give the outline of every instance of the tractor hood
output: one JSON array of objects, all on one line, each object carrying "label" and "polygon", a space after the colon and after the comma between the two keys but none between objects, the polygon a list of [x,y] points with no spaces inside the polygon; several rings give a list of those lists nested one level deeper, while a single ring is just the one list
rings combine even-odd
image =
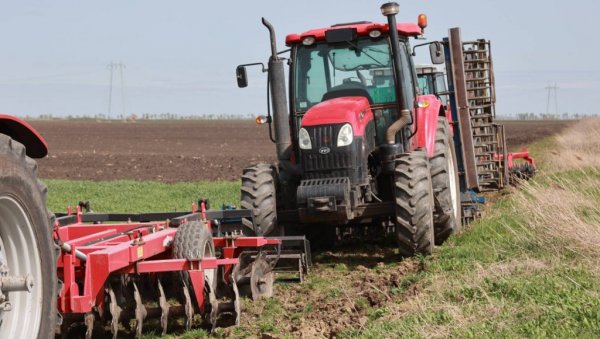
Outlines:
[{"label": "tractor hood", "polygon": [[360,96],[354,97],[344,97],[327,100],[316,105],[309,109],[305,114],[301,123],[302,127],[350,123],[353,128],[353,132],[355,136],[363,136],[367,125],[374,117],[367,98]]}]

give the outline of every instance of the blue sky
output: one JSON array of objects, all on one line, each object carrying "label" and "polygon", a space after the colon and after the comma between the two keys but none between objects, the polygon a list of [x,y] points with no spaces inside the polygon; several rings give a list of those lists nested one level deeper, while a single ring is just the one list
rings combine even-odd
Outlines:
[{"label": "blue sky", "polygon": [[[230,114],[262,114],[266,108],[265,87],[266,77],[257,70],[249,71],[250,86],[244,90],[236,87],[234,72],[236,64],[267,60],[269,50],[268,34],[260,22],[261,15],[267,17],[278,31],[279,48],[284,49],[284,35],[336,23],[361,20],[384,21],[379,11],[380,1],[227,1],[121,1],[0,0],[0,42],[3,47],[0,57],[0,111],[21,116],[47,114],[59,116],[107,114],[108,108],[109,63],[122,61],[126,66],[124,70],[125,113]],[[460,26],[464,39],[486,38],[492,41],[497,87],[497,113],[503,115],[525,111],[546,112],[546,85],[557,83],[559,112],[597,113],[595,100],[600,92],[600,67],[595,57],[600,55],[596,26],[600,11],[600,1],[575,0],[567,2],[492,0],[452,1],[399,1],[401,8],[398,20],[416,22],[417,14],[424,12],[430,17],[426,35],[431,40],[442,39],[450,27]],[[116,73],[112,111],[114,115],[123,112],[120,79]],[[417,62],[428,62],[423,48]]]}]

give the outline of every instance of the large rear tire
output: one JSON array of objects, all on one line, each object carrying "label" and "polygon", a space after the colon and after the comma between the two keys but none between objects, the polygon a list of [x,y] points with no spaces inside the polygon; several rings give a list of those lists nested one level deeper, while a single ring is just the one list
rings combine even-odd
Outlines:
[{"label": "large rear tire", "polygon": [[399,251],[402,256],[409,257],[419,254],[428,255],[432,253],[434,246],[433,211],[434,204],[429,165],[425,151],[417,150],[409,153],[402,154],[396,161],[395,174],[395,206],[396,216],[395,231],[399,247]]},{"label": "large rear tire", "polygon": [[436,139],[434,154],[430,160],[431,172],[435,202],[434,220],[435,238],[435,244],[440,245],[452,234],[459,232],[461,228],[461,214],[462,210],[460,198],[459,180],[458,173],[455,148],[448,122],[444,117],[440,117],[437,124]]},{"label": "large rear tire", "polygon": [[243,225],[253,233],[260,236],[275,236],[282,235],[283,231],[283,227],[277,223],[276,200],[276,172],[272,166],[268,164],[262,163],[244,169],[242,176],[241,195],[241,207],[252,211],[255,225],[249,218],[242,218]]},{"label": "large rear tire", "polygon": [[37,179],[37,163],[25,155],[25,146],[0,133],[0,266],[1,274],[7,276],[18,276],[31,275],[33,284],[30,292],[22,291],[4,293],[13,308],[9,311],[0,311],[0,338],[49,338],[54,337],[57,315],[56,302],[57,298],[56,255],[54,244],[51,234],[52,218],[46,207],[46,186]]}]

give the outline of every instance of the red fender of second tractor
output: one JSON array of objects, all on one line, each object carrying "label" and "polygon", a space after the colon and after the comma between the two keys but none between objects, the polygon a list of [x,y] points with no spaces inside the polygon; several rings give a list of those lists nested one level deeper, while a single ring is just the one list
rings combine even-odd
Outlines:
[{"label": "red fender of second tractor", "polygon": [[22,144],[26,147],[26,154],[32,158],[42,158],[46,156],[48,152],[48,147],[46,142],[43,138],[34,128],[24,121],[11,115],[0,114],[0,133],[5,134]]},{"label": "red fender of second tractor", "polygon": [[344,97],[327,100],[316,105],[309,109],[304,116],[301,123],[301,127],[335,124],[348,123],[352,124],[354,136],[364,136],[366,127],[370,121],[374,120],[374,116],[367,98],[359,96]]},{"label": "red fender of second tractor", "polygon": [[435,95],[420,95],[417,99],[419,103],[423,103],[425,107],[419,107],[415,109],[416,115],[415,123],[413,125],[413,132],[416,127],[416,135],[411,139],[413,148],[426,148],[428,157],[432,157],[434,153],[437,126],[441,104],[440,100]]}]

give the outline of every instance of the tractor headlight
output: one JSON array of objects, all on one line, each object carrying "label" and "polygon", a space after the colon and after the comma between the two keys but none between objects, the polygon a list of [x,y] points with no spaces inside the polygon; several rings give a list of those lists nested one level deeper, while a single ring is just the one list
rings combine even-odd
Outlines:
[{"label": "tractor headlight", "polygon": [[346,124],[344,125],[343,125],[338,134],[337,143],[337,147],[346,146],[351,144],[353,140],[353,132],[352,127],[350,124]]},{"label": "tractor headlight", "polygon": [[312,149],[312,146],[310,136],[308,132],[305,128],[300,128],[299,133],[299,145],[300,149]]}]

